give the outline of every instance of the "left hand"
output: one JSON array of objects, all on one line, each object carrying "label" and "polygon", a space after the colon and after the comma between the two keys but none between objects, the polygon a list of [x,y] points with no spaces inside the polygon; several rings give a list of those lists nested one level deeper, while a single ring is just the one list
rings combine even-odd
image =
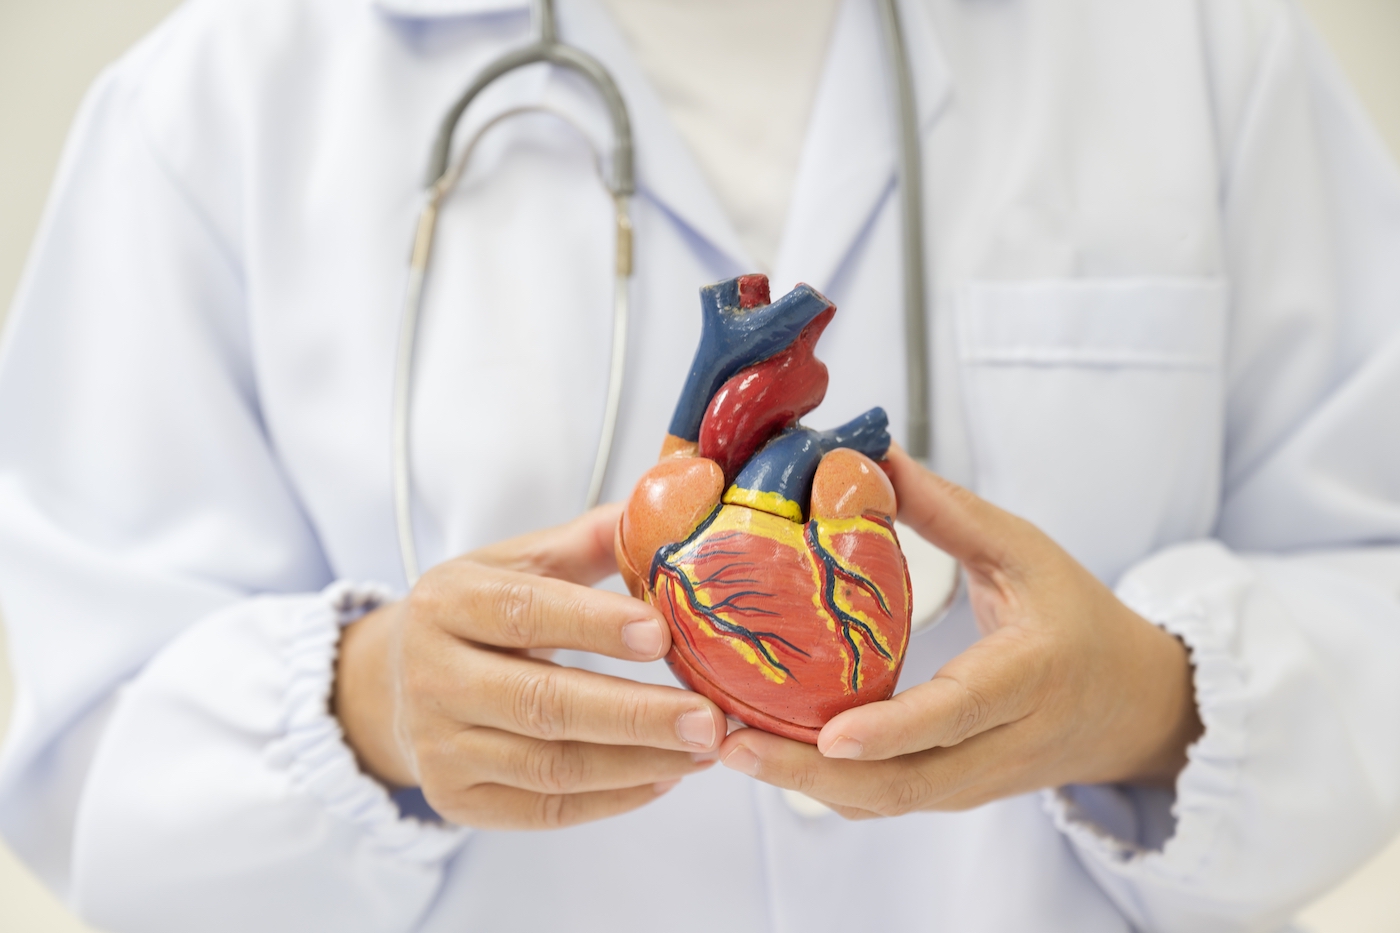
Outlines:
[{"label": "left hand", "polygon": [[1171,783],[1186,763],[1186,749],[1201,733],[1187,651],[1177,639],[1139,616],[1039,529],[928,471],[895,446],[887,464],[899,499],[900,520],[962,563],[971,605],[984,637],[937,672],[934,678],[886,700],[847,710],[825,724],[817,748],[748,728],[731,733],[719,750],[722,763],[768,783],[806,793],[851,819],[896,815],[918,810],[959,810],[1044,787],[1076,783]]}]

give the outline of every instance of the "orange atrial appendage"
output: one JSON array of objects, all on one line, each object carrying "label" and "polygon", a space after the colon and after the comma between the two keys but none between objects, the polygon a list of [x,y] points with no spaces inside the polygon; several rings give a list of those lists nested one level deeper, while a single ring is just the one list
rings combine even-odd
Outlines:
[{"label": "orange atrial appendage", "polygon": [[635,487],[619,525],[615,540],[620,566],[626,565],[637,578],[645,578],[656,553],[662,546],[685,540],[718,505],[724,489],[723,472],[717,464],[707,459],[691,457],[663,460],[646,473]]},{"label": "orange atrial appendage", "polygon": [[877,463],[858,451],[840,447],[823,456],[814,478],[810,502],[810,514],[812,518],[823,519],[853,518],[873,514],[892,521],[897,512],[897,501],[894,489],[887,474]]},{"label": "orange atrial appendage", "polygon": [[698,441],[689,441],[671,434],[666,434],[658,459],[662,460],[694,457],[698,453]]},{"label": "orange atrial appendage", "polygon": [[620,519],[614,531],[614,549],[616,562],[621,576],[629,592],[634,598],[645,600],[647,596],[646,586],[642,575],[632,565],[622,534],[622,523]]}]

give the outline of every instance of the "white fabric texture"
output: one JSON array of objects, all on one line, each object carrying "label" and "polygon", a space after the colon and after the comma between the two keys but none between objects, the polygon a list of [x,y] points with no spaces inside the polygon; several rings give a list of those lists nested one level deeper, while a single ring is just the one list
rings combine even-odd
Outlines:
[{"label": "white fabric texture", "polygon": [[771,272],[777,257],[812,106],[839,0],[602,0],[617,22],[638,62],[729,216],[757,271]]},{"label": "white fabric texture", "polygon": [[[551,834],[464,833],[403,814],[355,765],[326,706],[339,626],[402,587],[391,508],[389,406],[395,338],[423,165],[440,116],[484,64],[530,38],[526,4],[498,0],[194,0],[100,79],[78,118],[11,318],[0,363],[0,588],[17,679],[16,715],[0,763],[0,833],[96,927],[123,930],[854,930],[1272,931],[1399,829],[1400,483],[1400,177],[1300,14],[1288,0],[903,1],[923,132],[937,469],[1042,526],[1133,607],[1190,645],[1204,732],[1173,792],[1078,786],[958,812],[861,823],[796,815],[770,787],[712,768],[636,814]],[[554,119],[524,116],[493,129],[445,211],[425,309],[413,414],[419,550],[425,564],[574,515],[584,497],[606,382],[613,215],[584,146]],[[840,306],[820,348],[832,385],[813,425],[835,424],[880,403],[900,436],[905,415],[894,137],[880,27],[870,0],[845,0],[831,33],[773,270],[776,294],[805,279]],[[604,497],[620,499],[652,461],[698,337],[698,286],[749,270],[749,251],[618,28],[593,0],[559,0],[562,33],[608,65],[631,106],[638,147],[636,318],[616,455]],[[485,94],[459,137],[504,110],[538,102],[566,111],[605,145],[608,125],[594,97],[570,75],[535,67]],[[978,636],[965,604],[911,648],[903,683],[925,679]],[[566,662],[640,680],[671,682],[665,669],[570,655]]]},{"label": "white fabric texture", "polygon": [[[407,895],[420,902],[435,890],[441,863],[462,845],[466,831],[402,816],[383,786],[362,774],[327,708],[339,630],[385,598],[383,589],[340,583],[312,596],[261,597],[213,614],[174,639],[126,689],[106,728],[101,747],[82,804],[82,830],[75,845],[74,905],[79,912],[100,917],[112,929],[152,929],[149,903],[127,896],[130,890],[148,889],[151,866],[163,865],[163,913],[198,919],[217,903],[217,916],[198,921],[202,928],[257,929],[271,901],[280,904],[280,924],[343,930],[381,930],[402,923],[398,898]],[[368,871],[352,897],[306,898],[302,892],[337,888],[338,866],[322,856],[327,847]],[[169,744],[181,748],[182,767],[150,769],[131,765],[162,760]],[[304,843],[273,852],[260,842],[269,831]],[[225,903],[220,893],[232,887],[260,893]],[[211,806],[206,787],[224,786],[222,806]],[[139,800],[160,800],[158,810],[130,806]],[[177,863],[169,860],[173,846],[182,853]]]}]

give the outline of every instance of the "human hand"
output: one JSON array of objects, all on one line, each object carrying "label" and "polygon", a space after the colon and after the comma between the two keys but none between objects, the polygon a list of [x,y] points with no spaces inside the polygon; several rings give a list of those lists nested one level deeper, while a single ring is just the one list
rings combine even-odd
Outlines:
[{"label": "human hand", "polygon": [[671,644],[667,626],[650,605],[588,586],[614,572],[613,537],[621,506],[603,506],[566,525],[516,538],[441,564],[426,573],[405,600],[378,609],[344,631],[334,693],[334,709],[364,769],[388,785],[421,787],[429,804],[448,821],[480,828],[515,829],[562,827],[622,813],[650,802],[685,776],[709,766],[725,733],[725,717],[713,703],[693,693],[559,666],[540,656],[548,648],[578,649],[636,662],[664,657]]},{"label": "human hand", "polygon": [[1186,749],[1203,731],[1195,705],[1188,654],[1180,641],[1137,615],[1038,528],[924,469],[894,446],[887,465],[898,495],[901,521],[956,558],[964,568],[972,608],[984,637],[941,669],[933,679],[883,701],[844,711],[824,725],[816,748],[751,729],[732,732],[719,751],[723,764],[776,786],[801,791],[851,818],[895,815],[917,810],[959,810],[1043,787],[1077,783],[1135,782],[1170,783],[1184,766]]}]

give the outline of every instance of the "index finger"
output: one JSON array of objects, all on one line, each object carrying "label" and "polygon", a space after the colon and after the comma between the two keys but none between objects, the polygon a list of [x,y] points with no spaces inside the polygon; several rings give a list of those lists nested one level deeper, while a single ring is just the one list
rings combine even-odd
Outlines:
[{"label": "index finger", "polygon": [[496,647],[512,649],[562,648],[591,652],[625,660],[650,661],[663,657],[670,649],[670,631],[659,613],[648,604],[630,597],[551,578],[491,567],[463,558],[435,567],[418,582],[409,598],[413,615],[431,619],[438,627],[462,639]]}]

